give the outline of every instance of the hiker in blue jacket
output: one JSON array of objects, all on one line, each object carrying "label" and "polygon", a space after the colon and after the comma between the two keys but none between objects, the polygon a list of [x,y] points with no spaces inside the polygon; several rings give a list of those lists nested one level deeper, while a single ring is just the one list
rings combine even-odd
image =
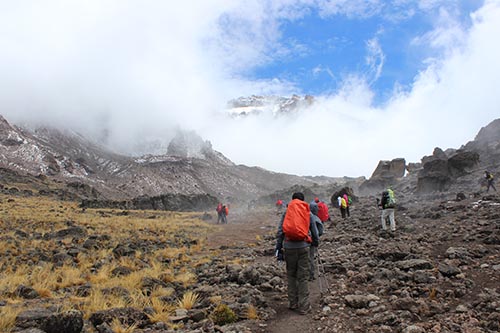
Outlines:
[{"label": "hiker in blue jacket", "polygon": [[[311,201],[310,206],[311,224],[315,224],[318,231],[318,238],[324,233],[324,227],[322,221],[318,216],[319,206],[315,201]],[[316,279],[316,274],[317,270],[315,258],[317,251],[317,247],[311,246],[309,254],[310,264],[310,270],[309,281],[312,281]]]}]

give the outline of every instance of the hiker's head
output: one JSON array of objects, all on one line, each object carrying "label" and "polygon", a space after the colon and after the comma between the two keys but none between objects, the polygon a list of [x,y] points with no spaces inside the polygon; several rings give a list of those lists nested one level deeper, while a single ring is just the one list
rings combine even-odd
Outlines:
[{"label": "hiker's head", "polygon": [[304,201],[304,194],[301,192],[297,192],[293,193],[292,197],[292,201],[294,199],[298,199],[302,201]]},{"label": "hiker's head", "polygon": [[311,213],[313,213],[315,215],[319,214],[318,213],[319,208],[317,204],[318,203],[313,202],[311,203],[310,204],[310,209]]},{"label": "hiker's head", "polygon": [[314,201],[317,203],[319,203],[319,198],[317,197],[315,197]]}]

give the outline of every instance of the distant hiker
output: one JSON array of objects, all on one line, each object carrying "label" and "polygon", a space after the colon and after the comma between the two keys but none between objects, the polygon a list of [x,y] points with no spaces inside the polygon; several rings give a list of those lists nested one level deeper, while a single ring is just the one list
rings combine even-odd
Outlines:
[{"label": "distant hiker", "polygon": [[350,212],[349,207],[350,205],[349,200],[349,196],[345,193],[343,196],[344,201],[345,199],[346,207],[346,213],[347,217],[350,217]]},{"label": "distant hiker", "polygon": [[217,223],[223,223],[224,221],[222,211],[222,207],[223,207],[222,203],[219,203],[217,206],[216,211],[218,214],[218,218]]},{"label": "distant hiker", "polygon": [[318,211],[317,215],[321,221],[321,222],[325,223],[327,221],[331,221],[331,219],[329,215],[329,209],[327,205],[324,201],[320,201],[319,198],[315,198],[315,200],[313,200],[317,203],[318,207]]},{"label": "distant hiker", "polygon": [[485,178],[487,182],[487,190],[486,190],[488,193],[491,186],[496,193],[497,191],[494,185],[494,178],[493,174],[488,171],[485,171]]},{"label": "distant hiker", "polygon": [[396,231],[396,226],[394,214],[396,201],[395,198],[394,193],[392,189],[388,188],[387,190],[382,193],[382,197],[381,201],[379,205],[380,205],[382,209],[381,220],[382,230],[387,231],[386,220],[389,216],[390,223],[390,227],[391,231]]},{"label": "distant hiker", "polygon": [[343,197],[339,196],[337,199],[339,208],[341,213],[342,218],[346,219],[347,202]]},{"label": "distant hiker", "polygon": [[277,213],[278,215],[282,214],[285,206],[283,201],[282,199],[278,199],[276,202]]},{"label": "distant hiker", "polygon": [[310,246],[317,247],[319,243],[318,231],[315,224],[312,220],[309,206],[304,200],[304,193],[297,192],[292,195],[292,200],[288,205],[287,209],[280,222],[277,233],[276,254],[278,260],[283,260],[283,251],[286,264],[288,287],[288,293],[289,309],[296,310],[301,314],[305,314],[309,313],[311,308],[309,300],[308,278],[310,262],[309,258]]},{"label": "distant hiker", "polygon": [[[319,204],[314,201],[310,203],[310,213],[311,223],[315,224],[318,231],[318,237],[322,236],[324,232],[324,226],[321,220],[318,215],[319,209]],[[309,281],[312,281],[316,279],[316,275],[315,272],[317,272],[315,257],[317,253],[317,247],[312,246],[309,253],[310,267]]]},{"label": "distant hiker", "polygon": [[229,212],[229,210],[227,206],[226,205],[222,205],[221,216],[222,214],[222,222],[223,224],[227,224],[228,223],[227,216]]}]

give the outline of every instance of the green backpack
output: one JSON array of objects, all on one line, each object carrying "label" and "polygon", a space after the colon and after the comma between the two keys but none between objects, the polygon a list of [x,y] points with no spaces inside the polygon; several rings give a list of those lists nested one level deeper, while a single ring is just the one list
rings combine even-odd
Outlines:
[{"label": "green backpack", "polygon": [[386,207],[390,208],[394,208],[396,204],[396,201],[393,190],[391,189],[387,189],[387,198]]}]

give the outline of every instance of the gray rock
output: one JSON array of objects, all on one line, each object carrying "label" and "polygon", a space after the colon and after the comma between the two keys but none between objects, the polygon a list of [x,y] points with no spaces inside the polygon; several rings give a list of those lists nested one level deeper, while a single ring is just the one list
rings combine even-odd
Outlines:
[{"label": "gray rock", "polygon": [[348,295],[344,297],[345,303],[349,306],[356,309],[365,308],[369,307],[370,302],[374,301],[378,301],[379,299],[377,296],[373,295]]},{"label": "gray rock", "polygon": [[457,275],[461,273],[461,271],[459,268],[452,265],[444,264],[442,263],[438,265],[438,269],[441,274],[446,277],[452,277]]},{"label": "gray rock", "polygon": [[425,329],[419,326],[415,325],[412,325],[408,326],[404,329],[403,329],[402,333],[424,333],[426,332]]},{"label": "gray rock", "polygon": [[401,261],[397,263],[397,267],[401,269],[406,271],[411,269],[415,270],[419,270],[432,269],[433,267],[432,263],[426,260],[420,259],[411,259],[407,260]]},{"label": "gray rock", "polygon": [[81,312],[74,310],[61,313],[53,313],[46,309],[33,309],[21,313],[17,316],[15,326],[22,328],[37,328],[47,333],[58,333],[62,332],[69,333],[78,333],[82,331],[83,325],[83,316]]}]

